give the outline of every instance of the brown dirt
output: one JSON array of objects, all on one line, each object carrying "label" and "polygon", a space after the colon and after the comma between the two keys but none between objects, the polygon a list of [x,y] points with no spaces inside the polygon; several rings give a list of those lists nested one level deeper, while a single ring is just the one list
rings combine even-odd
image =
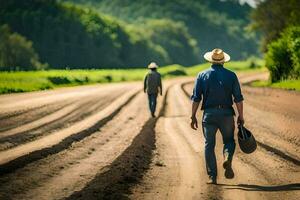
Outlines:
[{"label": "brown dirt", "polygon": [[[192,83],[184,85],[185,91],[180,91],[180,84],[175,85],[170,89],[170,93],[167,102],[167,114],[159,120],[156,132],[157,149],[153,160],[151,169],[145,173],[143,182],[132,189],[133,192],[132,199],[294,199],[298,199],[300,195],[300,170],[299,145],[296,137],[299,131],[299,110],[295,109],[297,100],[300,100],[300,93],[262,88],[251,88],[247,86],[243,86],[243,92],[245,96],[245,110],[246,126],[252,130],[259,142],[259,146],[256,152],[250,155],[243,154],[238,147],[234,158],[233,167],[236,173],[235,179],[231,180],[227,180],[223,177],[222,160],[222,146],[220,134],[218,134],[216,152],[218,159],[218,184],[217,186],[206,185],[207,176],[205,170],[203,146],[203,139],[201,130],[195,131],[189,128],[189,116],[191,107],[191,103],[187,97],[191,92],[193,87]],[[264,77],[261,75],[258,76],[254,74],[250,77],[244,75],[240,81],[244,83]],[[201,119],[201,111],[198,118]],[[296,102],[289,104],[285,102]],[[162,164],[157,166],[157,162]],[[254,92],[259,95],[253,95]]]},{"label": "brown dirt", "polygon": [[[255,154],[247,155],[241,153],[238,146],[233,164],[237,176],[232,180],[225,180],[221,166],[222,158],[222,145],[219,133],[216,150],[218,161],[218,186],[205,185],[206,177],[202,131],[195,131],[189,128],[189,119],[191,103],[187,96],[192,88],[190,77],[165,81],[165,94],[159,100],[157,118],[150,118],[145,95],[140,92],[140,84],[130,83],[99,86],[87,86],[21,94],[0,96],[0,121],[1,125],[0,140],[7,136],[14,145],[0,151],[0,199],[297,199],[300,195],[300,175],[299,140],[298,135],[300,114],[296,104],[300,97],[299,93],[295,92],[243,86],[243,92],[245,96],[245,110],[246,126],[252,130],[260,144]],[[267,74],[241,74],[241,82],[247,82],[257,79],[265,78]],[[19,119],[26,119],[28,115],[28,121],[12,126]],[[34,135],[30,140],[26,140],[26,135]],[[19,143],[17,138],[22,138]]]},{"label": "brown dirt", "polygon": [[[85,99],[79,100],[62,108],[42,117],[38,117],[37,119],[14,128],[9,129],[0,133],[0,149],[5,150],[30,141],[43,137],[52,133],[57,130],[65,128],[77,122],[82,120],[86,117],[93,114],[102,109],[119,96],[117,93],[112,95],[105,94],[89,96]],[[18,123],[20,119],[8,119],[13,123]],[[34,115],[27,115],[22,117],[29,117]]]}]

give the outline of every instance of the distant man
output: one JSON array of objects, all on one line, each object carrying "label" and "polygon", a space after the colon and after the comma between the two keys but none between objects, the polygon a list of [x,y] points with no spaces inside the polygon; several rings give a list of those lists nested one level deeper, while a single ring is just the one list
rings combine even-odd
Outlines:
[{"label": "distant man", "polygon": [[202,105],[201,109],[205,111],[203,112],[202,125],[203,133],[205,140],[205,157],[207,173],[209,177],[208,184],[217,184],[217,167],[216,158],[214,150],[215,146],[215,138],[217,130],[220,130],[223,140],[224,147],[223,148],[223,154],[224,158],[223,167],[225,170],[225,177],[229,179],[234,178],[234,173],[232,169],[232,160],[235,149],[234,132],[235,127],[234,122],[234,110],[232,106],[234,100],[239,114],[237,121],[238,124],[244,124],[243,109],[243,97],[241,93],[240,85],[237,77],[235,73],[223,67],[223,63],[230,61],[230,56],[220,49],[215,49],[210,52],[207,52],[203,57],[212,64],[210,68],[200,73],[199,74],[195,82],[193,93],[191,98],[193,102],[192,106],[191,127],[196,130],[198,126],[196,115],[197,110],[201,100],[202,100]]},{"label": "distant man", "polygon": [[158,92],[161,96],[162,94],[162,86],[161,77],[160,73],[157,72],[158,65],[154,62],[151,62],[148,66],[148,67],[150,70],[146,75],[144,81],[144,92],[148,94],[148,97],[149,107],[152,117],[155,117],[155,112],[156,108]]}]

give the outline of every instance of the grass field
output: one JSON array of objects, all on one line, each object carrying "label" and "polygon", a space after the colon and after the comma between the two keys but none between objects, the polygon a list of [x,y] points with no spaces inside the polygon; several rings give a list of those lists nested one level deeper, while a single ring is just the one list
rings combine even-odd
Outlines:
[{"label": "grass field", "polygon": [[268,87],[284,89],[295,90],[300,91],[300,80],[285,80],[276,83],[272,83],[268,81],[256,81],[252,83],[251,82],[251,86],[258,87]]},{"label": "grass field", "polygon": [[[256,60],[254,61],[249,60],[245,61],[232,61],[228,63],[225,63],[224,67],[236,72],[245,71],[262,71],[267,69],[264,67],[264,61],[262,60]],[[194,76],[196,75],[201,71],[209,67],[210,67],[211,64],[209,63],[205,63],[203,64],[202,64],[190,67],[186,67],[185,70],[188,76]]]},{"label": "grass field", "polygon": [[[105,69],[106,70],[58,70],[40,71],[18,72],[0,72],[0,94],[21,92],[25,92],[49,89],[53,89],[53,88],[88,84],[105,83],[128,81],[139,81],[143,79],[148,69],[113,69],[109,70]],[[163,78],[171,78],[177,76],[196,76],[201,71],[209,67],[210,63],[206,63],[190,67],[185,67],[178,65],[172,65],[159,68],[159,72],[162,74]],[[238,61],[234,62],[230,62],[224,66],[235,71],[261,70],[262,68],[254,67],[250,61]],[[262,66],[262,63],[257,62],[256,65]]]}]

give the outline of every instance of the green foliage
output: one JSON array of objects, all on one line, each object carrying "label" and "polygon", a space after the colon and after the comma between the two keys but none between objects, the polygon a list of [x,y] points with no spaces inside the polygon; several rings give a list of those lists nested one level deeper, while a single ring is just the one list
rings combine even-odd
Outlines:
[{"label": "green foliage", "polygon": [[168,72],[166,75],[173,76],[184,76],[188,74],[186,73],[185,70],[180,69],[176,69],[176,70]]},{"label": "green foliage", "polygon": [[257,30],[260,30],[263,34],[263,41],[262,46],[264,51],[268,50],[267,49],[267,45],[281,36],[281,32],[290,26],[300,26],[300,5],[299,0],[264,0],[259,4],[257,8],[253,10],[252,15],[252,27]]},{"label": "green foliage", "polygon": [[[233,61],[224,64],[224,67],[230,70],[237,72],[246,72],[244,71],[251,72],[256,72],[263,71],[267,70],[264,67],[264,62],[262,59],[254,58],[249,58],[249,59],[242,61]],[[211,65],[211,63],[203,63],[205,64],[201,64],[194,66],[185,68],[186,70],[187,75],[191,76],[195,76],[196,75],[203,70],[204,70],[210,67]],[[252,66],[252,63],[254,59],[255,61],[255,67]]]},{"label": "green foliage", "polygon": [[2,25],[0,28],[0,71],[7,70],[29,70],[42,69],[47,65],[42,65],[39,61],[38,55],[35,51],[32,46],[32,42],[27,40],[26,38],[16,33],[12,33],[10,29],[7,25]]},{"label": "green foliage", "polygon": [[[137,1],[133,0],[68,0],[83,5],[95,7],[100,11],[107,14],[112,15],[129,23],[136,25],[145,24],[149,23],[148,20],[168,20],[175,24],[179,22],[183,25],[191,37],[192,40],[197,42],[197,48],[200,49],[200,55],[207,51],[217,47],[222,48],[231,54],[233,59],[244,59],[253,54],[257,54],[257,40],[255,34],[250,32],[245,29],[248,23],[248,15],[251,8],[246,4],[242,6],[235,0],[219,1],[221,0],[175,0],[171,1],[163,0],[141,0]],[[169,42],[166,47],[174,46],[173,42]],[[164,37],[158,33],[155,38]],[[174,34],[174,39],[170,38],[170,40],[174,40],[179,37]],[[180,30],[177,34],[183,34]],[[180,56],[185,54],[178,52]],[[174,53],[170,53],[171,59]],[[163,47],[165,46],[158,42]],[[164,41],[164,38],[160,39]]]},{"label": "green foliage", "polygon": [[126,33],[131,36],[130,37],[129,43],[123,45],[122,52],[122,56],[127,64],[127,66],[135,66],[139,67],[148,65],[150,61],[154,60],[160,64],[161,65],[165,65],[173,62],[169,59],[168,53],[164,48],[158,44],[156,44],[152,41],[151,40],[148,33],[144,29],[140,29],[134,26],[126,26],[125,29]]},{"label": "green foliage", "polygon": [[270,72],[271,77],[271,81],[274,82],[284,79],[290,79],[288,78],[296,79],[300,77],[300,26],[292,27],[285,30],[281,35],[281,37],[268,45],[268,51],[266,55],[266,65]]},{"label": "green foliage", "polygon": [[66,77],[56,76],[52,77],[48,77],[48,80],[52,83],[56,85],[69,84],[72,82]]},{"label": "green foliage", "polygon": [[188,31],[184,24],[164,19],[166,20],[148,20],[146,24],[146,30],[148,30],[148,34],[150,35],[150,39],[155,43],[160,45],[167,53],[170,60],[174,63],[185,65],[191,65],[200,62],[199,55],[199,51],[197,45],[197,43],[188,32]]},{"label": "green foliage", "polygon": [[300,80],[284,80],[274,83],[269,82],[271,81],[256,81],[251,83],[251,86],[258,87],[267,87],[278,88],[282,89],[295,90],[300,91]]},{"label": "green foliage", "polygon": [[[195,52],[197,52],[194,42],[183,27],[169,22],[161,21],[167,26],[163,31],[169,38],[169,42],[165,36],[160,39],[157,34],[149,34],[146,32],[154,27],[147,24],[148,29],[144,26],[130,26],[116,19],[98,12],[90,8],[63,2],[40,0],[30,0],[26,1],[10,0],[11,1],[0,0],[0,24],[6,23],[16,32],[31,40],[42,61],[50,64],[51,68],[57,68],[61,69],[70,68],[110,68],[115,67],[120,68],[128,66],[135,67],[139,67],[147,65],[150,61],[154,60],[162,65],[173,63],[180,61],[179,63],[187,65],[196,63],[198,56]],[[176,40],[180,40],[181,45],[176,45],[176,50],[172,44],[179,41]],[[175,56],[176,52],[179,56]]]},{"label": "green foliage", "polygon": [[300,5],[299,0],[288,0],[284,1],[278,0],[266,0],[261,2],[252,14],[253,24],[252,22],[252,27],[263,32],[263,39],[262,46],[264,51],[266,51],[266,65],[270,72],[272,82],[276,82],[285,79],[298,79],[300,74],[300,58],[299,60],[300,52]]}]

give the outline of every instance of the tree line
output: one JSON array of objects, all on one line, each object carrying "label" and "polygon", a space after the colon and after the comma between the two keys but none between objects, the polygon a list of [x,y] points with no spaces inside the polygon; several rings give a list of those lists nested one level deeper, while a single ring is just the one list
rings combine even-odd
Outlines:
[{"label": "tree line", "polygon": [[[8,28],[0,28],[1,34],[17,34],[30,44],[29,47],[34,53],[28,59],[47,64],[35,64],[28,62],[9,62],[4,59],[0,60],[2,70],[10,69],[15,70],[17,65],[19,69],[28,70],[45,68],[48,64],[49,68],[57,68],[61,69],[68,68],[108,68],[139,67],[144,66],[153,59],[162,65],[176,63],[187,65],[197,64],[199,61],[197,53],[198,49],[188,31],[179,23],[174,23],[164,19],[149,22],[146,26],[139,27],[126,24],[113,17],[102,14],[92,9],[71,3],[60,2],[53,0],[29,0],[25,1],[11,0],[10,1],[0,0],[0,24],[5,27],[9,27],[10,31],[5,30]],[[157,26],[162,28],[159,34],[150,27]],[[0,52],[5,52],[5,47],[0,46]]]},{"label": "tree line", "polygon": [[[161,65],[176,63],[183,65],[192,65],[201,62],[201,54],[217,45],[222,46],[237,59],[245,58],[249,55],[255,54],[257,47],[253,34],[244,33],[243,27],[247,25],[247,18],[250,8],[246,6],[241,6],[233,0],[224,2],[217,0],[203,0],[197,1],[189,0],[185,1],[181,0],[168,1],[152,0],[144,0],[138,1],[128,0],[96,1],[90,0],[84,1],[72,0],[68,2],[56,0],[29,0],[25,1],[9,0],[0,0],[0,26],[9,26],[9,34],[18,34],[31,44],[31,47],[37,56],[31,60],[38,60],[34,63],[26,62],[8,62],[2,59],[0,69],[5,70],[9,69],[13,70],[18,69],[28,70],[46,68],[56,68],[60,69],[69,68],[107,68],[140,67],[144,66],[150,61],[155,60]],[[235,15],[230,9],[235,8]],[[0,49],[0,52],[5,52],[5,49]]]},{"label": "tree line", "polygon": [[196,42],[200,54],[198,56],[203,62],[202,55],[206,52],[217,47],[221,47],[232,55],[232,58],[236,60],[245,59],[252,55],[258,55],[258,38],[256,34],[247,29],[250,19],[249,15],[252,9],[248,4],[241,5],[238,0],[227,0],[225,1],[219,0],[141,0],[137,1],[133,0],[68,0],[74,3],[95,8],[100,12],[114,16],[136,26],[145,25],[150,20],[155,20],[166,19],[174,23],[181,23]]},{"label": "tree line", "polygon": [[260,2],[252,14],[252,28],[261,32],[263,36],[262,37],[261,48],[265,55],[266,65],[270,72],[271,76],[271,81],[274,82],[287,79],[299,79],[300,75],[300,4],[299,0],[265,0]]}]

